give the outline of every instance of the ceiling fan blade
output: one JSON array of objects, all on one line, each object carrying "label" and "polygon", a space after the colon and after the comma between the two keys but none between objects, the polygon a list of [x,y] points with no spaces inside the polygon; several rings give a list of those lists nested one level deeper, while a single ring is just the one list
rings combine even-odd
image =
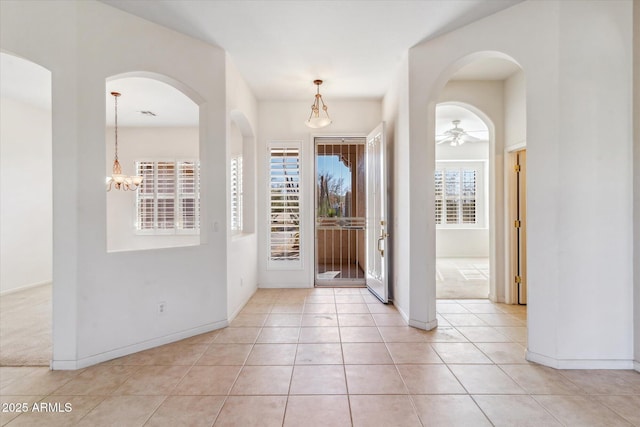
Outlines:
[{"label": "ceiling fan blade", "polygon": [[451,142],[455,140],[456,139],[452,137],[448,137],[437,141],[437,145],[439,145],[445,143]]},{"label": "ceiling fan blade", "polygon": [[483,139],[470,135],[465,135],[461,138],[464,140],[468,142],[473,142],[484,141]]}]

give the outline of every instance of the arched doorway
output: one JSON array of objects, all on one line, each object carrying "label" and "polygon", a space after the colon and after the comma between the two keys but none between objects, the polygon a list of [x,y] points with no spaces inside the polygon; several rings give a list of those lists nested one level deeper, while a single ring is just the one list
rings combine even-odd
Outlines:
[{"label": "arched doorway", "polygon": [[23,58],[2,52],[0,56],[0,99],[1,103],[0,128],[1,189],[0,194],[0,239],[2,243],[0,253],[0,294],[2,298],[0,309],[0,366],[49,366],[52,355],[53,206],[52,181],[52,131],[51,72],[43,67]]},{"label": "arched doorway", "polygon": [[472,111],[476,109],[466,104],[451,102],[439,103],[436,108],[436,166],[434,175],[436,196],[434,217],[436,224],[436,297],[440,299],[481,299],[488,298],[490,293],[490,253],[489,234],[491,222],[489,215],[489,171],[493,164],[489,156],[489,145],[493,143],[493,123],[488,124],[479,116]]}]

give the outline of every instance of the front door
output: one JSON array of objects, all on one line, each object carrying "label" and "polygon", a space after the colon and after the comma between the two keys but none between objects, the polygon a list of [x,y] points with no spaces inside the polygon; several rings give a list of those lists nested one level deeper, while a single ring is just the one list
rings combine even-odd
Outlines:
[{"label": "front door", "polygon": [[389,298],[388,279],[388,267],[389,251],[388,245],[389,229],[387,215],[387,201],[386,186],[387,182],[386,157],[384,134],[384,123],[382,123],[367,136],[366,151],[367,164],[366,175],[366,188],[367,192],[366,213],[366,285],[373,294],[383,302],[387,303]]}]

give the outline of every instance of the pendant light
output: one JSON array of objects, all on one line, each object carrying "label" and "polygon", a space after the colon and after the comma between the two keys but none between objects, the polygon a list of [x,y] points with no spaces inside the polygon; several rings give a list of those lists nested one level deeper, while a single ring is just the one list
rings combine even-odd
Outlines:
[{"label": "pendant light", "polygon": [[[311,107],[311,113],[309,117],[305,122],[305,124],[307,127],[316,129],[325,127],[333,123],[328,114],[328,108],[325,104],[319,91],[319,87],[324,82],[321,80],[314,80],[313,84],[314,83],[317,87],[317,92],[315,96],[314,102]],[[320,117],[320,106],[322,106],[322,110],[325,117]]]},{"label": "pendant light", "polygon": [[112,176],[107,178],[107,191],[111,191],[112,187],[118,190],[127,190],[136,191],[142,182],[143,178],[142,176],[129,176],[122,174],[122,170],[118,158],[118,98],[122,95],[117,92],[111,92],[111,94],[114,98],[115,110],[115,152],[112,172]]}]

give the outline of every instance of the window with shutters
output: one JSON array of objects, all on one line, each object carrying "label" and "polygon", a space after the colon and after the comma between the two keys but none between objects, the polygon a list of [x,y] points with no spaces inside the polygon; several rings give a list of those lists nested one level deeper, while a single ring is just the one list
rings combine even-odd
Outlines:
[{"label": "window with shutters", "polygon": [[145,160],[136,162],[137,174],[143,176],[142,184],[136,192],[136,218],[135,229],[140,234],[194,234],[199,232],[199,213],[200,207],[199,184],[199,162],[194,160],[160,161]]},{"label": "window with shutters", "polygon": [[242,156],[238,156],[231,159],[231,175],[230,179],[231,191],[231,230],[235,232],[243,232],[243,160]]},{"label": "window with shutters", "polygon": [[271,267],[283,266],[292,267],[292,263],[302,267],[301,260],[301,218],[300,214],[301,198],[300,143],[280,143],[270,145],[269,150],[269,240],[269,263]]},{"label": "window with shutters", "polygon": [[439,228],[471,228],[484,226],[484,190],[483,186],[484,178],[484,162],[437,162],[434,178],[435,186],[435,222]]}]

